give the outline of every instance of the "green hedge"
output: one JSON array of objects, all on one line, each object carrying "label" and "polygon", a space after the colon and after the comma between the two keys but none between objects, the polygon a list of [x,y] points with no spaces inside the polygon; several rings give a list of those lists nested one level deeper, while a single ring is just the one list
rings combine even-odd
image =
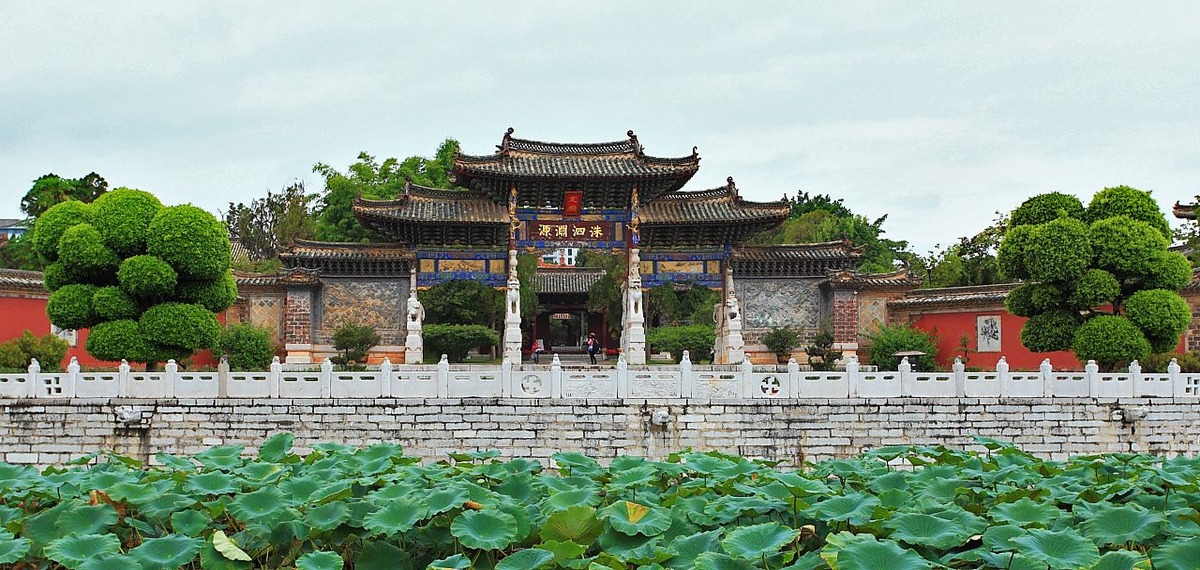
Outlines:
[{"label": "green hedge", "polygon": [[270,333],[267,329],[247,324],[237,324],[229,327],[222,332],[220,343],[221,352],[225,355],[231,370],[238,371],[257,371],[266,370],[270,365],[275,354],[275,349],[271,341]]},{"label": "green hedge", "polygon": [[645,335],[650,353],[669,352],[676,363],[682,362],[682,354],[684,350],[689,351],[689,359],[693,362],[699,362],[712,359],[712,350],[715,343],[715,332],[713,327],[709,325],[688,325],[672,327],[658,327],[649,329]]},{"label": "green hedge", "polygon": [[1046,352],[1070,349],[1074,340],[1076,332],[1080,325],[1080,318],[1077,313],[1063,310],[1051,310],[1031,316],[1022,327],[1020,336],[1022,345],[1035,352]]},{"label": "green hedge", "polygon": [[133,362],[144,362],[159,361],[156,347],[145,338],[141,333],[137,322],[129,319],[102,322],[90,330],[85,346],[88,353],[97,359],[109,361],[117,361],[123,359]]},{"label": "green hedge", "polygon": [[500,341],[500,336],[496,331],[481,325],[456,325],[430,324],[424,326],[423,331],[424,348],[427,353],[437,356],[445,354],[450,362],[461,362],[465,360],[468,353],[473,349],[484,346],[496,346]]},{"label": "green hedge", "polygon": [[879,367],[880,370],[896,370],[900,360],[893,354],[904,351],[918,351],[926,353],[922,356],[910,357],[909,361],[915,371],[929,371],[934,369],[937,350],[937,339],[928,332],[903,324],[896,324],[883,327],[873,334],[866,336],[873,342],[867,350],[869,362]]},{"label": "green hedge", "polygon": [[47,334],[40,337],[36,336],[29,330],[25,330],[19,337],[0,344],[0,370],[7,370],[17,372],[24,372],[34,357],[38,360],[41,371],[55,371],[59,370],[69,348],[68,343],[52,334]]},{"label": "green hedge", "polygon": [[120,256],[127,257],[143,253],[146,249],[146,232],[148,226],[162,206],[158,198],[147,192],[128,188],[117,188],[98,197],[92,204],[93,223],[100,232],[106,245]]},{"label": "green hedge", "polygon": [[1117,364],[1146,358],[1151,352],[1151,345],[1142,331],[1127,318],[1119,316],[1103,315],[1091,319],[1081,325],[1075,333],[1072,349],[1080,361],[1095,360],[1103,370],[1112,371]]},{"label": "green hedge", "polygon": [[215,280],[221,278],[230,267],[230,246],[227,228],[210,213],[191,205],[164,207],[156,214],[147,231],[147,252],[164,260],[174,268],[182,279],[201,280]]}]

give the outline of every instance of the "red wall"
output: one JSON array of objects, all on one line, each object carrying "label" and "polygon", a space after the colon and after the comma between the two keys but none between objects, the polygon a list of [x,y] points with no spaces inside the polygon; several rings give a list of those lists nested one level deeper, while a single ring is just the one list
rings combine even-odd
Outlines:
[{"label": "red wall", "polygon": [[[46,312],[46,299],[18,297],[0,297],[0,343],[19,337],[25,330],[29,330],[39,337],[50,333],[51,327]],[[72,356],[77,358],[81,366],[88,368],[116,368],[118,363],[97,360],[89,355],[84,348],[89,330],[78,330],[76,346],[70,347],[61,365],[64,369]],[[193,358],[194,366],[216,366],[216,361],[208,350],[199,353]],[[218,314],[219,321],[224,322],[224,314]]]},{"label": "red wall", "polygon": [[938,352],[936,358],[939,364],[949,367],[959,352],[960,338],[965,334],[970,338],[969,347],[976,350],[976,334],[977,316],[1001,316],[1001,350],[997,352],[971,352],[966,366],[992,370],[1001,356],[1005,356],[1011,370],[1036,370],[1044,358],[1048,358],[1056,370],[1082,370],[1082,366],[1069,351],[1062,351],[1043,353],[1031,352],[1020,343],[1020,330],[1027,318],[1010,315],[1004,311],[968,311],[961,312],[924,314],[912,321],[913,326],[931,333],[938,337]]}]

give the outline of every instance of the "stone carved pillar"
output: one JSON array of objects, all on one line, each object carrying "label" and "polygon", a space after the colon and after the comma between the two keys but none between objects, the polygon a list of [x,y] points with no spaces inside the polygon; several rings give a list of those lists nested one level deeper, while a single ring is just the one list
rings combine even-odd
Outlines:
[{"label": "stone carved pillar", "polygon": [[725,300],[723,304],[714,309],[715,313],[714,317],[717,324],[717,336],[714,351],[714,362],[720,364],[734,364],[742,362],[745,358],[744,343],[742,332],[743,315],[736,297],[732,272],[732,268],[727,268],[725,279]]},{"label": "stone carved pillar", "polygon": [[637,365],[646,365],[646,342],[644,322],[643,292],[640,274],[640,257],[638,248],[629,249],[627,277],[624,295],[622,350],[628,364]]},{"label": "stone carved pillar", "polygon": [[520,362],[522,341],[521,328],[520,284],[517,274],[517,253],[515,249],[509,249],[509,272],[507,285],[505,309],[504,356],[514,362]]},{"label": "stone carved pillar", "polygon": [[423,320],[425,316],[424,308],[417,296],[417,281],[416,268],[412,267],[410,271],[410,286],[409,295],[406,306],[406,326],[407,334],[405,342],[405,364],[420,364],[423,360]]}]

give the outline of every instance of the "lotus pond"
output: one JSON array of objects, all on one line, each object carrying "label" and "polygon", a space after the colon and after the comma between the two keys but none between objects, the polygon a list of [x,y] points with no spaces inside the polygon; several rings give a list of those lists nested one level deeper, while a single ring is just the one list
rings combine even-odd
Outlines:
[{"label": "lotus pond", "polygon": [[243,457],[241,446],[216,447],[191,457],[158,455],[161,467],[145,468],[133,459],[99,452],[61,470],[0,464],[0,566],[17,569],[139,570],[280,568],[317,569],[691,569],[775,569],[900,570],[930,568],[1077,569],[1200,569],[1200,459],[1126,454],[1078,457],[1064,463],[1041,460],[1003,442],[979,438],[980,452],[933,447],[881,447],[851,459],[822,462],[796,472],[721,453],[679,452],[663,463],[625,456],[605,467],[578,453],[558,453],[553,471],[526,459],[500,461],[494,452],[452,454],[446,461],[424,465],[389,443],[358,449],[332,443],[320,444],[304,457],[293,453],[289,433],[267,439],[256,457]]}]

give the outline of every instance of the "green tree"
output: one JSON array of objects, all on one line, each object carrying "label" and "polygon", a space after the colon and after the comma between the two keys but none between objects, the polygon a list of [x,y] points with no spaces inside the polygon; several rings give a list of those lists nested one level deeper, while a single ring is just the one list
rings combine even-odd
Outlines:
[{"label": "green tree", "polygon": [[56,204],[70,200],[75,200],[86,203],[93,202],[107,191],[108,187],[107,181],[97,173],[93,172],[79,179],[64,178],[54,174],[47,174],[35,180],[31,188],[21,200],[20,210],[32,218],[36,218]]},{"label": "green tree", "polygon": [[973,236],[959,238],[959,241],[943,250],[937,248],[921,261],[925,275],[924,287],[941,287],[983,285],[997,283],[1001,281],[996,252],[1008,224],[1007,216],[999,215],[993,224]]},{"label": "green tree", "polygon": [[353,369],[364,369],[368,351],[381,342],[381,337],[372,326],[364,325],[359,325],[351,323],[344,323],[336,328],[333,337],[334,347],[339,354],[331,359],[333,363]]},{"label": "green tree", "polygon": [[29,330],[25,330],[19,337],[0,344],[0,370],[19,372],[24,372],[32,359],[37,359],[43,371],[55,371],[61,369],[61,363],[70,347],[67,342],[53,334],[47,334],[40,337],[36,336]]},{"label": "green tree", "polygon": [[310,238],[315,234],[316,220],[311,209],[318,196],[306,192],[303,182],[297,182],[277,192],[268,192],[265,198],[253,199],[250,204],[240,203],[231,203],[223,218],[231,233],[248,251],[252,260],[267,260],[276,259],[280,249],[296,239]]},{"label": "green tree", "polygon": [[266,370],[270,365],[275,354],[275,348],[271,341],[271,335],[268,329],[248,324],[236,324],[228,327],[222,332],[220,344],[221,351],[226,357],[232,371],[257,371]]},{"label": "green tree", "polygon": [[496,331],[484,326],[476,325],[430,324],[423,329],[424,341],[428,351],[427,355],[436,358],[445,353],[449,362],[461,362],[465,360],[470,351],[475,348],[486,346],[495,347],[500,341],[500,336]]},{"label": "green tree", "polygon": [[100,360],[125,360],[152,364],[172,358],[180,359],[200,349],[217,347],[221,330],[214,313],[228,308],[236,300],[237,290],[229,269],[229,242],[225,226],[209,213],[190,205],[164,207],[154,195],[138,190],[122,188],[101,195],[93,204],[70,200],[47,209],[34,226],[36,249],[53,262],[43,275],[47,289],[53,291],[47,303],[47,313],[52,324],[67,329],[91,328],[85,349]]},{"label": "green tree", "polygon": [[996,261],[1007,278],[1029,280],[1009,294],[1005,307],[1013,314],[1029,317],[1021,332],[1022,344],[1034,351],[1072,350],[1079,360],[1094,360],[1107,371],[1122,363],[1174,348],[1191,320],[1190,308],[1177,293],[1191,278],[1190,263],[1180,254],[1167,251],[1169,231],[1166,220],[1150,193],[1123,186],[1099,191],[1085,209],[1077,199],[1057,193],[1032,197],[1012,213],[1013,224],[1000,246]]},{"label": "green tree", "polygon": [[44,269],[45,263],[38,255],[34,247],[31,233],[27,233],[9,238],[0,237],[0,267],[9,269],[32,270],[36,271]]},{"label": "green tree", "polygon": [[870,273],[890,272],[894,270],[897,264],[917,262],[918,258],[908,250],[908,242],[885,239],[883,225],[887,218],[886,214],[874,220],[855,214],[845,206],[842,199],[835,200],[828,196],[820,194],[813,196],[801,191],[792,200],[791,216],[778,227],[759,234],[748,241],[753,244],[814,243],[842,240],[848,240],[856,246],[863,247],[865,251],[858,270]]},{"label": "green tree", "polygon": [[476,324],[494,328],[504,315],[504,293],[481,282],[470,280],[450,280],[417,293],[426,313],[426,322],[433,324],[461,325]]},{"label": "green tree", "polygon": [[622,253],[610,253],[593,250],[582,250],[576,262],[578,266],[605,269],[604,275],[589,287],[586,305],[590,312],[605,314],[610,337],[617,338],[621,332],[623,309],[623,300],[622,293],[626,276],[626,256]]},{"label": "green tree", "polygon": [[325,178],[325,186],[317,204],[316,238],[326,241],[361,242],[384,241],[382,237],[359,223],[352,213],[353,200],[357,195],[369,199],[393,199],[401,193],[407,180],[419,185],[438,188],[455,188],[450,180],[454,154],[458,148],[458,142],[449,137],[441,144],[432,158],[414,156],[401,160],[392,157],[381,162],[366,152],[359,153],[357,161],[342,172],[324,163],[317,163],[312,170]]},{"label": "green tree", "polygon": [[907,324],[893,324],[882,327],[874,333],[866,336],[872,343],[867,349],[869,362],[879,367],[880,370],[896,370],[901,358],[894,356],[897,352],[914,351],[925,353],[918,356],[910,357],[909,361],[915,371],[932,371],[936,363],[934,358],[937,351],[937,339],[931,334]]}]

